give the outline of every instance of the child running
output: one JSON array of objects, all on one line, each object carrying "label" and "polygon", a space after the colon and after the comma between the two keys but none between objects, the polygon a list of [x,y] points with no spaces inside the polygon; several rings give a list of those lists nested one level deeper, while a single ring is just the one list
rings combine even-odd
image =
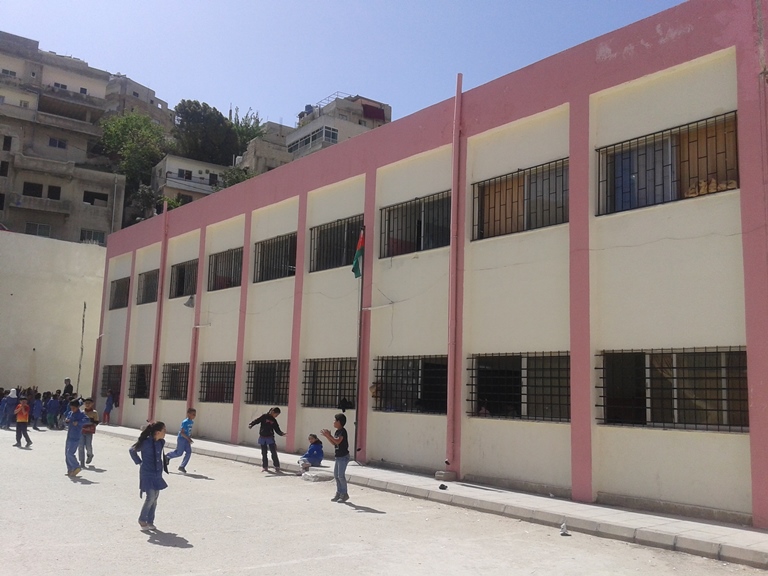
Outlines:
[{"label": "child running", "polygon": [[27,429],[29,419],[30,409],[27,402],[27,397],[23,396],[19,399],[19,404],[15,407],[14,412],[16,419],[16,426],[15,430],[16,434],[16,443],[12,446],[21,447],[21,438],[24,437],[27,447],[31,446],[32,442],[28,434]]},{"label": "child running", "polygon": [[191,445],[193,442],[191,438],[192,429],[196,415],[196,409],[190,407],[187,411],[187,417],[182,421],[177,440],[177,446],[175,450],[165,455],[165,461],[166,465],[170,459],[184,455],[182,462],[178,470],[186,474],[186,467],[191,457],[192,451]]},{"label": "child running", "polygon": [[316,434],[309,434],[308,438],[309,446],[307,452],[297,461],[301,468],[299,475],[310,470],[310,466],[319,466],[324,458],[323,445]]},{"label": "child running", "polygon": [[348,439],[348,434],[344,427],[346,423],[346,417],[343,413],[335,414],[334,427],[336,432],[331,436],[330,431],[326,429],[321,430],[321,434],[327,438],[335,447],[335,454],[334,477],[336,481],[337,491],[331,501],[343,503],[349,500],[346,477],[346,469],[350,459]]},{"label": "child running", "polygon": [[164,467],[163,458],[163,449],[165,442],[166,425],[162,422],[155,422],[147,426],[141,433],[136,443],[129,449],[129,453],[134,462],[140,466],[140,499],[142,494],[146,494],[145,501],[142,507],[138,521],[142,531],[155,530],[154,521],[159,491],[168,487],[162,476]]},{"label": "child running", "polygon": [[81,469],[92,462],[94,456],[93,451],[93,439],[99,420],[98,412],[94,409],[94,404],[93,399],[89,398],[84,400],[83,412],[88,418],[89,422],[83,425],[82,433],[78,447],[78,457]]},{"label": "child running", "polygon": [[254,420],[249,425],[249,429],[254,427],[256,424],[260,424],[258,444],[261,445],[263,472],[268,472],[268,461],[267,450],[270,450],[274,467],[276,472],[280,472],[280,465],[275,442],[275,433],[281,436],[285,436],[278,424],[276,418],[281,412],[280,408],[274,407],[267,412]]},{"label": "child running", "polygon": [[82,430],[84,425],[90,422],[89,418],[80,410],[80,403],[76,400],[71,400],[69,403],[70,412],[66,414],[65,421],[68,426],[67,435],[65,443],[65,457],[67,468],[67,475],[71,477],[75,477],[81,472],[81,468],[75,455],[82,435]]}]

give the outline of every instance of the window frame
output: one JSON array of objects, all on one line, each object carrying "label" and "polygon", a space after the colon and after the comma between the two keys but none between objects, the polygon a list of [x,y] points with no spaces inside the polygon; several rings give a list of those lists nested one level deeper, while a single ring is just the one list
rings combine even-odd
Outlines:
[{"label": "window frame", "polygon": [[288,405],[290,370],[290,360],[255,360],[247,362],[246,386],[244,404],[255,405],[284,406]]},{"label": "window frame", "polygon": [[293,232],[254,243],[254,259],[253,282],[257,283],[295,276],[296,270],[297,232]]},{"label": "window frame", "polygon": [[109,310],[128,308],[130,292],[130,277],[116,279],[111,281],[110,286],[110,293]]},{"label": "window frame", "polygon": [[431,356],[385,356],[376,358],[374,372],[375,379],[372,390],[374,400],[372,410],[382,412],[390,412],[445,415],[447,411],[448,389],[448,355],[433,355]]},{"label": "window frame", "polygon": [[451,204],[451,190],[444,191],[381,208],[380,213],[380,258],[386,258],[450,246]]},{"label": "window frame", "polygon": [[128,397],[134,399],[149,399],[151,390],[152,364],[132,364],[130,371]]},{"label": "window frame", "polygon": [[167,363],[163,364],[163,369],[160,393],[160,399],[165,400],[180,400],[187,401],[189,382],[189,369],[190,365],[187,361],[186,363]]},{"label": "window frame", "polygon": [[32,235],[49,238],[51,237],[51,225],[46,223],[26,222],[25,225],[25,234]]},{"label": "window frame", "polygon": [[102,366],[101,397],[107,397],[110,390],[113,392],[113,397],[115,404],[119,404],[120,398],[122,379],[122,372],[123,366],[121,365],[106,365]]},{"label": "window frame", "polygon": [[234,400],[234,394],[236,362],[232,361],[225,361],[221,362],[206,362],[201,364],[200,373],[200,385],[198,393],[198,400],[202,403],[209,403],[232,404]]},{"label": "window frame", "polygon": [[337,358],[317,358],[304,360],[303,375],[302,407],[342,409],[342,400],[346,400],[345,408],[352,408],[356,407],[357,387],[357,357],[339,357]]},{"label": "window frame", "polygon": [[310,228],[310,273],[352,266],[357,245],[364,222],[363,214],[359,214]]},{"label": "window frame", "polygon": [[180,263],[171,266],[171,278],[169,288],[169,299],[195,295],[197,291],[197,279],[199,263],[197,258]]},{"label": "window frame", "polygon": [[87,229],[80,229],[80,243],[91,244],[97,244],[101,246],[106,246],[106,233],[102,231]]},{"label": "window frame", "polygon": [[241,286],[242,279],[243,259],[243,247],[239,247],[209,255],[208,282],[208,291],[211,292]]},{"label": "window frame", "polygon": [[160,291],[159,280],[159,268],[138,274],[136,294],[136,301],[137,305],[141,305],[150,303],[154,303],[158,301],[158,295]]}]

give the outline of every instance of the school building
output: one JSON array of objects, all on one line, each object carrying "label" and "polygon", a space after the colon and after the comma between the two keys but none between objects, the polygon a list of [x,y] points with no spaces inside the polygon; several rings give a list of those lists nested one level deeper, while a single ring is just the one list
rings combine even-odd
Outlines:
[{"label": "school building", "polygon": [[[190,404],[197,408],[196,434],[226,442],[256,444],[247,422],[273,405],[282,407],[280,450],[304,451],[307,434],[331,425],[341,403],[345,406],[358,461],[429,472],[448,469],[464,479],[573,498],[768,526],[768,150],[764,0],[689,0],[676,7],[464,92],[458,75],[456,97],[109,236],[102,313],[94,372],[94,394],[119,393],[121,423],[134,427],[156,418],[175,429]],[[350,270],[363,225],[365,230],[362,279]]]}]

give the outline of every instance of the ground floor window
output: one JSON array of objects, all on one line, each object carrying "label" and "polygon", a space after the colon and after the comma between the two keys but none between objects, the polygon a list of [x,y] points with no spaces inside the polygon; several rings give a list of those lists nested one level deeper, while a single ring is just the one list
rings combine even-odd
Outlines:
[{"label": "ground floor window", "polygon": [[323,359],[307,359],[304,363],[304,375],[302,405],[308,407],[321,407],[342,409],[354,408],[356,404],[357,372],[357,362],[355,358],[325,358]]},{"label": "ground floor window", "polygon": [[189,373],[189,363],[171,363],[163,365],[163,371],[160,394],[160,399],[175,400],[186,400],[188,387]]},{"label": "ground floor window", "polygon": [[247,367],[246,391],[245,404],[288,405],[288,396],[290,365],[290,360],[280,360],[268,361],[249,361]]},{"label": "ground floor window", "polygon": [[111,391],[116,403],[120,398],[122,374],[122,365],[104,365],[102,371],[101,397],[107,397],[108,393]]},{"label": "ground floor window", "polygon": [[199,400],[200,402],[223,403],[232,403],[234,395],[235,369],[236,362],[232,361],[230,362],[211,362],[202,364],[201,369]]}]

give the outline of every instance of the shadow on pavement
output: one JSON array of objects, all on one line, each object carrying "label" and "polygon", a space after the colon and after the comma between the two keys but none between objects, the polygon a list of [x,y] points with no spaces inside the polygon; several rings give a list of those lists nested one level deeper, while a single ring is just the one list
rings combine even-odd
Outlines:
[{"label": "shadow on pavement", "polygon": [[205,476],[205,475],[190,473],[185,473],[187,474],[179,474],[179,475],[195,479],[202,480],[214,480],[213,478]]},{"label": "shadow on pavement", "polygon": [[77,483],[85,485],[89,485],[98,484],[98,482],[94,482],[85,478],[79,477],[70,477],[70,479],[73,483]]},{"label": "shadow on pavement", "polygon": [[91,465],[84,468],[82,469],[89,472],[102,473],[106,472],[108,470],[99,468]]},{"label": "shadow on pavement", "polygon": [[386,512],[375,509],[370,507],[357,505],[351,502],[346,502],[343,504],[354,509],[358,512],[370,513],[375,514],[386,514]]},{"label": "shadow on pavement", "polygon": [[167,533],[158,530],[154,532],[148,533],[149,537],[148,542],[149,543],[161,546],[180,548],[192,548],[193,546],[188,540],[173,533]]}]

